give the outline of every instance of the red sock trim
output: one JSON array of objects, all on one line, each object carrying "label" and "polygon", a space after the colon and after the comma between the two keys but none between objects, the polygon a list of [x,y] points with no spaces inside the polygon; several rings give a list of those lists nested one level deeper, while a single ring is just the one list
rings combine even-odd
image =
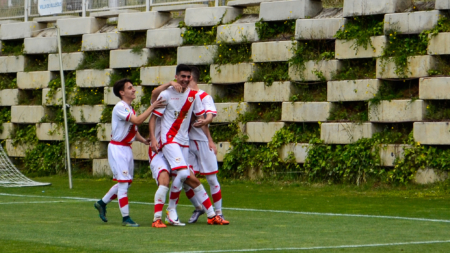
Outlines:
[{"label": "red sock trim", "polygon": [[221,200],[222,199],[221,190],[218,190],[220,191],[214,194],[212,194],[212,196],[214,203],[215,203]]},{"label": "red sock trim", "polygon": [[195,196],[195,194],[193,190],[191,188],[190,190],[186,192],[186,197],[187,195],[188,199],[190,199]]},{"label": "red sock trim", "polygon": [[119,204],[120,208],[124,207],[124,206],[128,205],[128,197],[124,197],[124,198],[119,199]]},{"label": "red sock trim", "polygon": [[180,190],[179,192],[171,192],[170,195],[170,199],[174,200],[172,199],[178,199],[180,194]]},{"label": "red sock trim", "polygon": [[154,210],[155,214],[157,212],[161,212],[163,209],[164,204],[155,204]]},{"label": "red sock trim", "polygon": [[204,207],[208,210],[212,205],[210,199],[208,198],[202,203]]},{"label": "red sock trim", "polygon": [[117,199],[117,195],[115,194],[111,196],[110,200],[114,200]]}]

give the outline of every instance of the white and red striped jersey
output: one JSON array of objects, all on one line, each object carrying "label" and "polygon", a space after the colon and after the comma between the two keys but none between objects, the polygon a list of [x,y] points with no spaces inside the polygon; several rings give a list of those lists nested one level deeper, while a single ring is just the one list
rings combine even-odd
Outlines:
[{"label": "white and red striped jersey", "polygon": [[[204,91],[199,89],[198,93],[203,105],[206,114],[210,113],[213,114],[213,118],[217,115],[217,111],[212,97]],[[189,138],[190,140],[203,141],[208,141],[207,137],[201,128],[197,128],[192,125],[191,126],[189,132]]]},{"label": "white and red striped jersey", "polygon": [[123,101],[119,101],[113,108],[112,117],[112,121],[111,142],[112,144],[129,146],[134,140],[137,132],[137,126],[130,122],[132,113],[134,116],[136,114],[133,108]]},{"label": "white and red striped jersey", "polygon": [[152,113],[161,118],[161,140],[162,146],[169,143],[176,143],[182,146],[189,147],[189,139],[188,132],[192,113],[198,116],[205,113],[201,100],[196,91],[192,90],[188,88],[184,93],[177,92],[173,87],[169,87],[159,95],[158,99],[163,98],[167,103],[166,107],[155,109]]}]

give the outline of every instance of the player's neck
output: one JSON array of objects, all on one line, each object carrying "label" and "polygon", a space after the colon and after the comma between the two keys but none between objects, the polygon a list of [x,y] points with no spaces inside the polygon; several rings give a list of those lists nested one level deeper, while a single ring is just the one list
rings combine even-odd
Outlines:
[{"label": "player's neck", "polygon": [[133,99],[122,98],[122,101],[129,105],[130,107]]},{"label": "player's neck", "polygon": [[189,85],[189,88],[193,90],[198,91],[199,89],[198,84],[196,83],[191,82]]}]

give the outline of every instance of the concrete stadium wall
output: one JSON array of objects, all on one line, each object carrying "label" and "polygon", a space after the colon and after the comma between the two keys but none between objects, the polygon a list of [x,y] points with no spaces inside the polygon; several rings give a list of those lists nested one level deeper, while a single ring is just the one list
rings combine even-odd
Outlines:
[{"label": "concrete stadium wall", "polygon": [[[282,116],[280,122],[248,122],[245,128],[251,143],[269,142],[276,131],[283,127],[286,122],[320,122],[321,139],[327,144],[349,144],[361,138],[369,138],[381,128],[383,123],[414,122],[414,137],[424,145],[450,145],[449,122],[427,122],[423,119],[428,100],[450,100],[450,77],[429,77],[428,71],[436,65],[436,55],[450,55],[447,39],[450,35],[445,33],[439,34],[431,39],[427,55],[408,58],[410,69],[409,78],[419,79],[419,100],[402,100],[384,101],[374,109],[368,109],[369,121],[362,123],[327,121],[334,105],[340,102],[367,101],[376,94],[383,79],[403,81],[394,71],[395,67],[389,62],[385,67],[387,71],[381,71],[380,55],[387,42],[388,34],[371,38],[372,48],[354,48],[351,41],[335,40],[335,58],[330,60],[306,62],[301,78],[293,65],[288,70],[291,81],[327,83],[327,101],[290,103],[289,98],[296,93],[296,87],[288,81],[277,80],[269,87],[260,82],[249,82],[249,78],[255,70],[255,63],[266,62],[287,62],[293,55],[291,48],[296,41],[334,39],[334,35],[354,16],[384,15],[385,24],[384,31],[388,31],[395,23],[396,29],[405,34],[417,34],[436,25],[439,15],[450,9],[450,0],[436,0],[435,10],[414,12],[403,12],[410,7],[410,0],[344,0],[344,7],[328,18],[320,14],[325,11],[320,0],[304,0],[267,2],[262,0],[238,0],[229,2],[228,7],[187,8],[184,18],[172,19],[168,13],[155,11],[119,14],[117,26],[107,24],[106,19],[90,17],[82,18],[58,19],[56,23],[61,29],[62,37],[81,37],[82,43],[80,52],[63,53],[63,69],[74,71],[88,52],[103,50],[110,51],[110,68],[102,70],[87,69],[76,71],[76,84],[79,89],[104,88],[104,104],[71,106],[70,110],[77,124],[99,124],[98,141],[93,152],[84,152],[76,147],[73,157],[81,159],[93,159],[93,174],[98,175],[109,174],[106,153],[106,146],[109,140],[110,124],[100,124],[101,112],[105,105],[114,105],[118,100],[107,87],[111,76],[117,70],[128,68],[139,68],[142,85],[137,87],[142,95],[142,87],[159,85],[173,79],[176,66],[146,66],[148,57],[152,57],[157,48],[171,48],[177,51],[177,63],[200,65],[210,68],[211,83],[202,85],[210,94],[222,96],[230,84],[243,86],[243,101],[217,103],[218,115],[214,122],[232,122],[238,115],[261,103],[277,102],[282,104]],[[16,76],[18,89],[0,90],[1,106],[11,108],[11,122],[3,123],[3,132],[0,137],[6,140],[6,150],[11,157],[23,157],[28,146],[13,147],[10,134],[18,124],[37,124],[36,133],[41,141],[61,141],[63,134],[58,130],[55,136],[47,134],[56,127],[51,123],[40,123],[43,117],[52,113],[49,107],[60,105],[61,92],[51,101],[45,101],[49,82],[58,76],[59,66],[55,34],[46,38],[39,29],[45,28],[47,24],[32,21],[1,24],[1,41],[18,40],[24,43],[24,56],[0,56],[0,75],[12,74]],[[217,39],[224,43],[251,43],[252,62],[218,66],[213,64],[214,55],[219,45],[183,46],[182,29],[178,28],[176,21],[184,21],[187,26],[217,29]],[[377,58],[376,79],[352,80],[333,80],[334,73],[343,68],[343,60],[362,58]],[[295,40],[260,41],[256,32],[255,22],[262,18],[266,21],[280,21],[296,19]],[[146,46],[140,54],[133,53],[131,49],[121,48],[125,40],[124,32],[146,32]],[[292,143],[280,149],[280,157],[287,157],[289,152],[293,152],[298,163],[305,163],[308,143]],[[37,89],[43,91],[43,105],[18,105],[18,98],[24,91]],[[386,145],[381,151],[382,165],[393,166],[394,158],[402,156],[403,145]],[[24,72],[30,55],[48,55],[48,67],[46,71]],[[147,161],[146,147],[140,144],[132,145],[136,160]],[[244,8],[250,6],[260,6],[259,19],[241,16]],[[226,142],[220,142],[219,147],[218,162],[223,161],[223,157],[231,145]],[[317,77],[312,71],[322,71],[325,81]],[[78,147],[83,143],[72,145]]]}]

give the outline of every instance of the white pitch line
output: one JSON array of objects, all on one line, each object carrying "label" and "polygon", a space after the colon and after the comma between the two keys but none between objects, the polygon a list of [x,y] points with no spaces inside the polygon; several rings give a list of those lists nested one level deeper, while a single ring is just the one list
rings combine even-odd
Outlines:
[{"label": "white pitch line", "polygon": [[[251,209],[243,208],[230,208],[224,207],[223,210],[239,211],[256,212],[279,213],[291,214],[310,215],[325,216],[348,217],[371,218],[392,219],[418,221],[433,222],[450,223],[450,220],[440,219],[418,218],[409,217],[393,216],[372,215],[354,214],[329,213],[311,212],[292,211],[280,210]],[[50,196],[28,195],[11,194],[5,193],[0,193],[0,195],[6,196],[27,197],[47,198],[66,199],[84,201],[97,201],[98,199],[91,198],[73,197],[64,197]],[[130,201],[129,203],[133,204],[148,205],[154,205],[154,203],[148,202],[142,202]],[[180,206],[187,207],[191,207],[191,205],[177,205]]]},{"label": "white pitch line", "polygon": [[294,248],[295,247],[287,248],[274,248],[252,249],[242,249],[218,250],[194,251],[172,252],[173,253],[211,253],[234,252],[245,252],[268,251],[290,251],[297,250],[295,251],[304,250],[312,250],[333,249],[356,248],[375,247],[396,246],[409,245],[432,244],[446,243],[450,243],[450,240],[445,240],[443,241],[429,241],[409,242],[387,243],[372,244],[350,245],[325,246],[306,247],[302,247]]},{"label": "white pitch line", "polygon": [[0,202],[0,205],[19,204],[32,204],[49,203],[59,203],[68,202],[66,201],[32,201],[30,202],[4,202]]}]

